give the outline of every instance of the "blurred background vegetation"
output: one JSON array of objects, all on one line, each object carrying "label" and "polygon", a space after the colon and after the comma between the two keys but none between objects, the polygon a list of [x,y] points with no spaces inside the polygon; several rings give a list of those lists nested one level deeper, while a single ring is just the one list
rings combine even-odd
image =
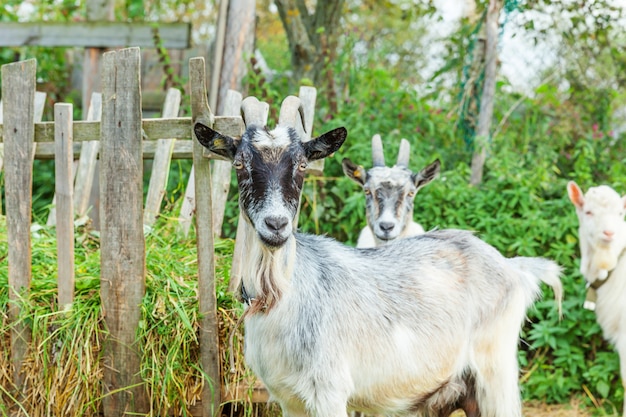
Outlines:
[{"label": "blurred background vegetation", "polygon": [[[558,320],[550,289],[531,311],[523,331],[520,355],[524,398],[561,403],[577,397],[601,416],[621,409],[623,395],[617,354],[603,339],[593,313],[582,309],[584,282],[580,273],[576,215],[566,195],[566,181],[575,180],[585,189],[598,184],[612,185],[621,195],[626,193],[625,133],[626,127],[626,32],[623,3],[607,0],[588,1],[514,0],[501,1],[498,50],[501,60],[495,88],[494,108],[483,180],[477,187],[469,185],[475,131],[480,104],[481,70],[475,71],[477,51],[482,47],[481,27],[488,1],[358,0],[306,2],[311,17],[317,5],[339,4],[339,17],[334,27],[315,27],[318,42],[309,65],[298,67],[280,11],[290,5],[288,1],[257,0],[256,59],[251,57],[243,91],[269,102],[275,115],[284,96],[297,93],[298,85],[313,85],[319,89],[314,134],[345,125],[350,133],[342,149],[326,161],[324,175],[306,180],[299,225],[302,231],[329,235],[353,245],[365,222],[364,197],[355,184],[343,176],[340,161],[346,156],[368,168],[371,164],[371,135],[381,133],[390,164],[402,137],[411,142],[410,166],[415,172],[438,157],[442,162],[442,174],[416,196],[415,219],[427,229],[452,227],[472,230],[507,256],[542,256],[554,259],[564,267],[565,300],[563,320]],[[209,49],[217,13],[216,1],[174,0],[158,1],[124,0],[116,8],[117,21],[171,20],[192,22],[196,47]],[[0,64],[36,57],[38,61],[38,82],[51,103],[79,100],[72,82],[73,52],[62,48],[0,48]],[[38,1],[5,0],[0,8],[0,21],[33,20],[69,21],[82,19],[82,0]],[[34,184],[34,218],[44,224],[53,192],[54,171],[52,162],[36,161]],[[165,211],[175,217],[189,172],[190,161],[174,161]],[[222,234],[224,238],[234,238],[238,211],[235,188],[231,187]],[[452,21],[446,18],[445,7],[466,10]],[[505,57],[528,55],[530,50],[531,62],[505,61]],[[258,65],[258,56],[265,58],[266,70]],[[185,86],[187,74],[179,73],[180,84]],[[444,23],[443,34],[432,33]]]}]

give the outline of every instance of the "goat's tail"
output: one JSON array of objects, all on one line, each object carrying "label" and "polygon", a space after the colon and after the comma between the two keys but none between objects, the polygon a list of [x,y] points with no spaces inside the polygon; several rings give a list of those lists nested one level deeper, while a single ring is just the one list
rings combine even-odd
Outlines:
[{"label": "goat's tail", "polygon": [[560,279],[562,268],[556,262],[544,258],[534,257],[516,257],[508,259],[526,276],[530,278],[535,285],[540,281],[550,286],[553,290],[559,313],[559,317],[562,317],[562,309],[563,287]]}]

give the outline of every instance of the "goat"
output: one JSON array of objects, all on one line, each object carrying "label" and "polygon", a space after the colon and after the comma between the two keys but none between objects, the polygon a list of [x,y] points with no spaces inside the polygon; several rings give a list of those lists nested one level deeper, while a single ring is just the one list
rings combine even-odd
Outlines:
[{"label": "goat", "polygon": [[579,222],[579,234],[581,254],[580,272],[590,283],[606,279],[609,271],[615,268],[626,243],[626,232],[624,220],[626,201],[626,197],[623,198],[609,186],[603,185],[596,187],[591,187],[584,196],[581,189],[574,181],[570,181],[567,187],[569,198],[575,206]]},{"label": "goat", "polygon": [[437,176],[440,169],[440,161],[436,160],[417,173],[413,173],[408,167],[410,148],[410,143],[402,138],[396,164],[392,168],[385,165],[381,136],[377,134],[372,137],[372,153],[373,167],[367,171],[347,158],[343,159],[342,164],[343,170],[347,177],[351,179],[363,188],[366,198],[366,215],[367,225],[361,230],[356,247],[363,248],[380,246],[394,239],[418,235],[424,233],[422,226],[413,220],[414,206],[414,200],[417,192]]},{"label": "goat", "polygon": [[240,209],[244,220],[246,254],[242,277],[241,296],[245,303],[245,361],[266,386],[272,399],[278,401],[285,416],[346,417],[348,408],[374,414],[413,414],[446,417],[456,408],[464,409],[468,417],[521,417],[517,356],[518,333],[527,308],[538,297],[540,280],[553,286],[560,302],[560,267],[552,261],[540,258],[504,258],[497,250],[467,231],[439,230],[392,242],[379,248],[359,249],[344,245],[331,238],[294,232],[293,226],[308,162],[324,158],[339,149],[348,134],[342,126],[304,143],[294,129],[280,124],[272,130],[250,124],[240,139],[229,138],[196,121],[194,128],[196,139],[214,155],[231,160],[237,176]]},{"label": "goat", "polygon": [[[571,180],[567,186],[568,195],[575,207],[579,222],[579,241],[581,256],[580,271],[588,283],[588,292],[584,307],[595,311],[596,319],[603,331],[605,338],[616,347],[620,361],[620,371],[623,385],[626,390],[626,308],[626,256],[622,256],[626,243],[626,226],[624,219],[626,204],[626,196],[622,197],[610,187],[605,185],[591,188],[584,194],[579,186]],[[622,415],[626,417],[626,403]]]}]

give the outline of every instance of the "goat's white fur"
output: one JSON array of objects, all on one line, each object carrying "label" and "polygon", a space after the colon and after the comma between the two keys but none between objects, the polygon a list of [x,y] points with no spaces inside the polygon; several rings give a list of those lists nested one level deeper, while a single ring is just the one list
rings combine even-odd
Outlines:
[{"label": "goat's white fur", "polygon": [[[597,321],[602,329],[606,339],[614,345],[620,358],[620,371],[623,384],[626,390],[626,307],[626,256],[621,256],[626,244],[626,224],[624,220],[626,201],[626,196],[622,197],[610,187],[605,185],[590,188],[585,194],[574,181],[570,181],[567,187],[569,197],[575,207],[579,222],[579,240],[581,255],[580,270],[584,278],[590,283],[603,282],[596,290],[595,312]],[[622,415],[626,417],[626,403]]]},{"label": "goat's white fur", "polygon": [[361,166],[354,164],[347,158],[342,161],[343,170],[347,177],[363,187],[366,197],[366,217],[367,225],[361,230],[357,242],[357,248],[367,248],[381,246],[395,239],[414,236],[424,233],[423,227],[413,220],[414,210],[414,199],[419,190],[434,179],[439,173],[440,165],[438,160],[432,163],[418,173],[413,173],[408,167],[410,144],[406,139],[402,139],[396,164],[392,167],[385,166],[381,136],[377,134],[372,139],[373,167],[367,171]]},{"label": "goat's white fur", "polygon": [[[277,158],[275,148],[268,157],[263,149],[255,148],[253,166],[261,166],[260,173],[244,172],[245,166],[238,165],[240,204],[246,223],[246,250],[243,283],[250,302],[245,318],[245,355],[247,363],[266,385],[273,399],[280,402],[284,416],[346,417],[348,407],[374,413],[404,415],[426,413],[437,417],[446,416],[460,403],[479,406],[480,411],[470,407],[469,417],[521,417],[521,405],[518,386],[517,346],[519,329],[528,307],[538,295],[540,280],[552,285],[560,302],[560,268],[555,262],[539,258],[505,258],[496,250],[467,231],[442,230],[396,241],[376,249],[354,249],[326,237],[288,232],[282,227],[272,231],[258,226],[268,219],[264,201],[251,201],[251,196],[267,197],[256,188],[273,189],[274,175],[281,176],[277,182],[288,186],[291,170],[276,163],[291,158]],[[195,131],[200,142],[214,152],[239,160],[254,154],[246,151],[256,146],[249,138],[259,134],[259,130],[245,133],[240,141],[224,137],[206,127],[196,124]],[[315,143],[306,153],[321,159],[339,147]],[[296,165],[302,152],[296,147],[299,140],[283,152],[291,152]],[[294,221],[297,210],[290,209],[289,225]],[[292,193],[285,196],[287,202],[297,198]],[[259,185],[249,179],[259,178]]]},{"label": "goat's white fur", "polygon": [[579,222],[579,235],[581,255],[580,271],[587,281],[592,283],[598,279],[603,280],[608,276],[608,272],[616,267],[618,260],[626,244],[626,224],[624,220],[626,201],[626,197],[622,197],[610,187],[605,185],[590,188],[584,195],[581,189],[575,182],[571,181],[568,185],[568,194],[575,207]]}]

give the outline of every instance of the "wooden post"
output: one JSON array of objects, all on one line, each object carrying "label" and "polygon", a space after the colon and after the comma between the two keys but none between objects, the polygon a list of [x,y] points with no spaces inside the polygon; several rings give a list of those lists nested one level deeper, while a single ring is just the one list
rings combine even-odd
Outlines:
[{"label": "wooden post", "polygon": [[64,103],[57,103],[54,107],[55,133],[55,181],[56,203],[56,219],[58,266],[58,306],[60,310],[71,307],[74,296],[74,231],[73,180],[73,105]]},{"label": "wooden post", "polygon": [[[203,148],[197,140],[193,138],[193,159],[195,183],[195,209],[197,249],[198,257],[198,279],[199,311],[201,319],[200,338],[201,366],[208,378],[204,382],[202,396],[203,416],[208,417],[217,415],[221,401],[221,386],[222,382],[220,364],[216,293],[215,292],[215,269],[211,181],[210,160],[203,157]],[[215,120],[208,106],[205,82],[205,63],[203,58],[192,58],[189,64],[192,117],[192,126],[197,121],[201,120],[212,128]]]},{"label": "wooden post", "polygon": [[105,417],[137,413],[147,413],[149,409],[145,387],[139,375],[140,369],[141,346],[136,345],[136,334],[141,314],[140,304],[145,293],[145,243],[143,231],[142,126],[140,79],[140,52],[138,47],[105,53],[103,57],[103,106],[102,110],[100,164],[102,171],[100,176],[101,202],[101,295],[104,317],[109,333],[104,345],[103,411]]},{"label": "wooden post", "polygon": [[9,294],[9,319],[13,324],[11,332],[11,356],[14,369],[14,379],[17,389],[21,388],[24,382],[24,377],[21,373],[23,361],[30,342],[30,329],[22,322],[18,321],[20,311],[17,302],[30,287],[32,271],[31,234],[32,184],[35,128],[33,122],[34,110],[36,59],[3,65],[1,70],[3,106],[3,137],[5,152],[5,188],[7,219],[8,249],[8,260],[10,267],[8,272]]},{"label": "wooden post", "polygon": [[[157,147],[152,165],[152,169],[144,212],[144,225],[151,227],[154,223],[160,211],[160,207],[166,192],[171,159],[176,139],[157,139]],[[177,117],[179,112],[181,99],[181,94],[180,90],[174,88],[170,88],[167,93],[162,114],[162,118],[173,118]]]}]

